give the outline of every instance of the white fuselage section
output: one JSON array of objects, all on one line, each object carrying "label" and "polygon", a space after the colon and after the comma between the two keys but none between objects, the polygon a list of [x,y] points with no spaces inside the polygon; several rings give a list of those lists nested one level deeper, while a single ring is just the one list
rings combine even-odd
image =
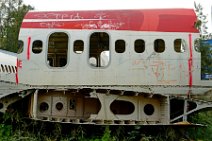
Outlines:
[{"label": "white fuselage section", "polygon": [[[18,68],[18,77],[20,83],[39,86],[41,85],[50,86],[77,86],[75,85],[84,86],[134,86],[138,87],[149,86],[156,86],[187,87],[200,86],[207,87],[212,85],[210,81],[201,81],[201,54],[194,49],[194,41],[199,38],[199,34],[197,33],[154,32],[119,31],[107,30],[102,31],[100,30],[73,30],[39,29],[21,29],[19,40],[24,41],[24,49],[22,53],[18,55],[18,60],[22,61],[22,66]],[[93,67],[89,61],[89,36],[95,32],[106,32],[109,36],[109,61],[107,66],[103,67]],[[63,32],[67,34],[68,36],[67,64],[63,67],[51,67],[47,59],[49,40],[49,36],[55,32]],[[38,54],[29,52],[34,40],[39,40],[43,42],[42,52]],[[141,53],[136,53],[134,49],[134,41],[141,38],[145,43],[145,50]],[[155,52],[154,47],[154,41],[161,38],[165,43],[165,50],[161,53]],[[82,53],[78,54],[73,51],[73,47],[74,41],[81,39],[84,43],[84,49]],[[181,39],[185,41],[184,46],[184,52],[176,52],[174,48],[174,41],[177,39]],[[115,51],[116,41],[121,39],[125,41],[125,50],[122,54]]]},{"label": "white fuselage section", "polygon": [[0,98],[12,93],[19,91],[18,90],[16,83],[15,85],[16,79],[16,67],[17,57],[15,53],[13,53],[5,51],[0,50]]},{"label": "white fuselage section", "polygon": [[4,51],[0,51],[0,80],[8,81],[11,82],[15,82],[16,67],[17,57],[15,53],[12,53]]}]

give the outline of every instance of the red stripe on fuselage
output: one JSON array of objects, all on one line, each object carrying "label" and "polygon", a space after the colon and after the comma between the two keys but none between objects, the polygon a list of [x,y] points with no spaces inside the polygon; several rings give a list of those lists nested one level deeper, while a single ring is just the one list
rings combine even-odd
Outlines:
[{"label": "red stripe on fuselage", "polygon": [[189,76],[189,80],[188,84],[189,82],[189,87],[191,88],[193,84],[193,75],[192,74],[193,60],[192,45],[192,36],[193,35],[189,34],[189,50],[190,56],[189,54],[188,65]]},{"label": "red stripe on fuselage", "polygon": [[120,30],[143,31],[147,31],[170,32],[188,32],[195,33],[199,31],[193,26],[196,20],[196,16],[193,9],[159,9],[155,10],[149,9],[151,10],[116,10],[94,11],[69,11],[63,12],[65,11],[57,12],[29,12],[25,17],[21,28],[43,28],[50,29],[48,28],[57,29],[89,29]]},{"label": "red stripe on fuselage", "polygon": [[20,83],[19,82],[18,73],[19,62],[17,58],[16,65],[16,75],[15,73],[16,84]]},{"label": "red stripe on fuselage", "polygon": [[31,59],[30,58],[30,47],[31,41],[31,37],[28,37],[28,41],[27,52],[27,60]]}]

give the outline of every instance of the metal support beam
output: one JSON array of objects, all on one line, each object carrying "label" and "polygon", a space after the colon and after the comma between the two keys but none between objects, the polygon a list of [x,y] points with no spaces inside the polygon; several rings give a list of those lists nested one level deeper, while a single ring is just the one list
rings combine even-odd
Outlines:
[{"label": "metal support beam", "polygon": [[183,121],[187,121],[187,113],[186,115],[187,111],[188,103],[186,99],[184,102],[184,108]]},{"label": "metal support beam", "polygon": [[[184,99],[185,101],[184,109],[184,113],[181,115],[177,117],[174,117],[176,118],[170,120],[171,123],[172,121],[172,123],[177,120],[181,118],[183,118],[183,121],[187,121],[187,116],[191,114],[200,110],[208,108],[212,108],[212,101],[207,101],[192,99]],[[197,106],[195,109],[189,110],[191,111],[186,110],[188,103],[188,101],[195,102]]]},{"label": "metal support beam", "polygon": [[36,90],[34,94],[33,101],[33,118],[36,119],[37,117],[37,112],[38,98],[38,90]]}]

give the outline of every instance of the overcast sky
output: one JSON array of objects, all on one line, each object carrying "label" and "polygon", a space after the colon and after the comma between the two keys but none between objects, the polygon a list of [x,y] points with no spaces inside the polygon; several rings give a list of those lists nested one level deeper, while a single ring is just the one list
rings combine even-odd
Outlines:
[{"label": "overcast sky", "polygon": [[[25,4],[29,4],[35,7],[36,10],[67,10],[86,9],[84,10],[93,9],[123,9],[142,8],[171,8],[175,7],[180,8],[193,8],[194,6],[194,0],[27,0],[23,0]],[[201,3],[204,7],[208,7],[212,4],[212,0],[195,0],[197,3]]]},{"label": "overcast sky", "polygon": [[194,1],[198,4],[200,3],[203,7],[205,11],[204,12],[205,15],[208,15],[208,19],[210,22],[208,26],[211,32],[212,27],[211,22],[211,12],[212,0],[23,0],[24,4],[29,4],[35,8],[35,10],[44,11],[68,10],[81,10],[102,9],[134,9],[155,8],[194,8]]}]

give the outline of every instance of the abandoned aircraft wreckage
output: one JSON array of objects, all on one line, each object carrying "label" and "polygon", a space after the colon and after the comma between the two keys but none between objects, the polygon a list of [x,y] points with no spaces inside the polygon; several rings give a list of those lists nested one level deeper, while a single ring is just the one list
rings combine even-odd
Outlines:
[{"label": "abandoned aircraft wreckage", "polygon": [[0,112],[5,113],[10,105],[18,101],[23,100],[23,111],[27,117],[37,120],[78,124],[99,124],[104,125],[108,124],[112,125],[116,124],[125,125],[171,125],[183,121],[187,121],[187,116],[202,109],[212,107],[212,102],[200,99],[211,95],[212,85],[212,71],[206,72],[201,70],[205,68],[201,63],[201,54],[196,43],[199,39],[199,35],[198,31],[194,26],[196,19],[196,15],[192,9],[150,9],[148,10],[119,10],[85,11],[35,12],[28,12],[24,19],[20,30],[19,39],[19,50],[17,57],[13,57],[12,64],[8,64],[1,59],[0,76]]}]

